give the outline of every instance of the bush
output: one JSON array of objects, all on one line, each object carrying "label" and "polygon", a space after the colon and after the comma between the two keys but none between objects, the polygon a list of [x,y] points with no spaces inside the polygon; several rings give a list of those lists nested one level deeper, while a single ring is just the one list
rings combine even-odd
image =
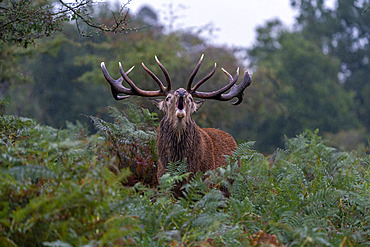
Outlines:
[{"label": "bush", "polygon": [[132,190],[121,187],[121,181],[129,175],[127,169],[115,174],[108,169],[111,162],[106,156],[104,160],[98,158],[99,151],[104,142],[98,135],[86,136],[82,127],[78,125],[68,124],[69,128],[65,130],[58,130],[45,126],[41,126],[30,120],[25,120],[8,116],[1,116],[0,122],[7,127],[8,133],[2,133],[2,141],[0,147],[0,162],[1,166],[0,175],[0,246],[77,246],[89,244],[93,245],[98,243],[104,245],[123,244],[130,243],[131,239],[124,237],[136,232],[141,232],[138,219],[119,210],[125,202]]},{"label": "bush", "polygon": [[107,154],[111,157],[114,157],[114,161],[110,168],[114,171],[118,171],[124,168],[128,168],[131,172],[131,174],[124,183],[131,186],[140,181],[146,185],[154,186],[158,184],[156,173],[158,159],[156,151],[155,135],[157,116],[155,113],[151,113],[146,109],[139,109],[129,104],[126,112],[121,112],[115,108],[109,107],[110,115],[114,118],[114,122],[110,123],[96,117],[90,117],[93,122],[94,126],[98,129],[100,134],[105,137],[104,151],[103,154]]}]

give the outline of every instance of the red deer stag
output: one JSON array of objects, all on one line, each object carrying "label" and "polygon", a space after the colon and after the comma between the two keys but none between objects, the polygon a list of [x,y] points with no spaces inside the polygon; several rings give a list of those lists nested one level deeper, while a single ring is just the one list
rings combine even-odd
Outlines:
[{"label": "red deer stag", "polygon": [[[128,75],[133,68],[125,72],[119,62],[121,77],[117,80],[113,79],[107,71],[104,62],[100,63],[104,76],[110,85],[113,96],[116,100],[124,99],[132,95],[147,97],[165,96],[165,100],[153,100],[158,108],[164,112],[164,116],[160,123],[157,133],[156,140],[159,158],[159,163],[157,175],[158,179],[166,172],[166,166],[171,162],[181,161],[186,160],[188,171],[195,173],[199,171],[205,172],[218,167],[226,165],[224,155],[231,155],[237,146],[236,142],[231,135],[223,131],[212,128],[201,128],[196,124],[191,115],[204,103],[195,101],[192,98],[211,99],[222,101],[228,101],[235,97],[238,99],[232,104],[236,105],[241,104],[243,97],[243,91],[251,84],[251,76],[245,71],[244,79],[241,84],[236,84],[239,74],[239,67],[234,78],[226,70],[222,69],[229,79],[229,83],[215,92],[203,92],[196,90],[216,72],[216,63],[211,72],[192,87],[193,80],[199,69],[203,59],[203,54],[187,82],[187,89],[181,88],[172,91],[171,84],[171,80],[169,74],[165,68],[155,56],[156,61],[163,72],[167,82],[166,88],[159,78],[142,63],[143,68],[152,77],[159,87],[159,91],[148,91],[138,88],[131,80]],[[121,84],[124,80],[131,88],[126,88]]]}]

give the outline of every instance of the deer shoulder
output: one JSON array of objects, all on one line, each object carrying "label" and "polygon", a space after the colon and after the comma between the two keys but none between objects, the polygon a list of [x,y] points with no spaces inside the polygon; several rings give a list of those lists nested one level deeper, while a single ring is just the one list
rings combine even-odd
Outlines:
[{"label": "deer shoulder", "polygon": [[232,136],[228,133],[218,129],[210,128],[204,128],[203,131],[209,136],[212,141],[213,149],[214,150],[215,168],[226,165],[225,164],[225,155],[231,156],[233,152],[237,148],[237,144]]}]

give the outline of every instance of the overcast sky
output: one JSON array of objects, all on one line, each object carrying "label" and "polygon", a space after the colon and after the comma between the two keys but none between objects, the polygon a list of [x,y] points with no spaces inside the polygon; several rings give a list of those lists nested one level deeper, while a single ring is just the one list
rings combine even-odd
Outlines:
[{"label": "overcast sky", "polygon": [[275,18],[279,18],[286,26],[292,26],[296,13],[290,6],[290,0],[191,0],[181,1],[159,0],[132,0],[128,6],[133,13],[136,13],[141,6],[148,5],[158,13],[161,23],[169,23],[168,19],[171,2],[174,15],[178,17],[175,22],[174,28],[187,28],[192,27],[199,28],[211,23],[215,31],[212,35],[207,36],[209,42],[221,45],[250,47],[255,39],[256,35],[255,28],[262,25],[268,20]]}]

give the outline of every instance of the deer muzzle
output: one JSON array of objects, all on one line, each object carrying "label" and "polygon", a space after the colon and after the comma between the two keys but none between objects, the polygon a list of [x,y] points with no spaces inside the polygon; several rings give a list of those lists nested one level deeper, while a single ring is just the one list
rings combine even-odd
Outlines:
[{"label": "deer muzzle", "polygon": [[185,105],[185,99],[184,95],[181,95],[180,93],[176,106],[176,117],[180,118],[184,118],[186,116]]}]

